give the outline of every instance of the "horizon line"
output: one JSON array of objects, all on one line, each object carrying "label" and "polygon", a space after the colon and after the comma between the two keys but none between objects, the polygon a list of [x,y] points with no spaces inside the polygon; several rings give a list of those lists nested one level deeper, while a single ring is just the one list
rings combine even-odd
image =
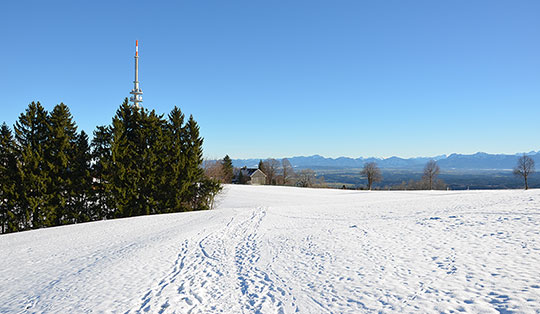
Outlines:
[{"label": "horizon line", "polygon": [[[327,159],[337,159],[341,158],[356,159],[375,159],[384,160],[392,158],[408,159],[433,158],[446,158],[453,155],[457,155],[470,156],[480,154],[495,155],[499,155],[514,156],[524,154],[536,154],[540,153],[540,149],[536,151],[534,149],[527,152],[503,153],[495,153],[479,151],[472,153],[457,153],[457,152],[446,154],[441,154],[429,156],[421,156],[401,157],[396,155],[392,155],[387,157],[374,157],[376,156],[365,157],[361,156],[357,157],[344,156],[332,157],[327,157],[320,154],[304,155],[300,155],[281,157],[267,157],[263,158],[259,157],[255,157],[241,158],[231,157],[231,159],[238,160],[254,160],[258,159],[260,160],[275,159],[277,160],[294,158],[321,157]],[[222,158],[211,158],[207,156],[205,159],[208,160],[218,160]]]}]

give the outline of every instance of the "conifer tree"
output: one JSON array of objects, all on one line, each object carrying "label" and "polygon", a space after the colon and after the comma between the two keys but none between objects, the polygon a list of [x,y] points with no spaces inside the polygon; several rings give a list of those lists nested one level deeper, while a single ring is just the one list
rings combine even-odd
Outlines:
[{"label": "conifer tree", "polygon": [[113,119],[111,130],[111,161],[110,170],[105,178],[107,191],[111,193],[114,209],[114,217],[128,217],[143,214],[140,201],[140,191],[142,178],[139,166],[141,165],[140,136],[140,113],[138,109],[130,105],[126,97]]},{"label": "conifer tree", "polygon": [[224,183],[230,183],[232,182],[233,174],[233,166],[231,158],[227,155],[223,158],[222,162],[222,167]]},{"label": "conifer tree", "polygon": [[178,212],[188,210],[187,197],[189,182],[186,169],[187,165],[186,151],[188,147],[186,129],[184,125],[184,121],[185,117],[179,108],[175,106],[168,115],[168,120],[166,133],[168,141],[167,145],[166,168],[166,180],[168,184],[165,188],[166,194],[165,198],[168,203],[167,208],[172,212]]},{"label": "conifer tree", "polygon": [[3,123],[0,129],[0,229],[1,233],[11,232],[19,230],[17,207],[16,207],[18,195],[18,183],[15,144],[11,131],[7,125]]},{"label": "conifer tree", "polygon": [[239,169],[238,172],[238,183],[241,184],[245,184],[245,179],[243,173],[243,169]]},{"label": "conifer tree", "polygon": [[163,190],[166,185],[165,175],[166,151],[167,145],[164,133],[166,124],[161,115],[157,115],[153,109],[151,112],[145,111],[141,113],[141,135],[142,145],[141,149],[142,157],[142,163],[139,167],[143,180],[141,182],[141,201],[143,206],[141,214],[151,214],[167,212],[167,206],[165,196]]},{"label": "conifer tree", "polygon": [[70,203],[73,192],[73,176],[75,153],[75,147],[77,140],[77,128],[68,107],[65,104],[61,103],[55,106],[49,117],[47,141],[45,147],[45,156],[47,163],[47,174],[50,178],[47,185],[47,192],[49,199],[45,208],[45,226],[56,226],[69,223],[75,223],[78,210]]},{"label": "conifer tree", "polygon": [[74,157],[71,169],[71,195],[68,209],[69,217],[72,221],[79,222],[85,222],[99,219],[99,212],[95,212],[95,207],[91,204],[96,201],[93,198],[92,184],[91,167],[91,153],[87,135],[83,130],[77,137],[74,149]]},{"label": "conifer tree", "polygon": [[266,174],[265,163],[261,160],[260,160],[258,165],[258,169],[262,171],[262,172]]},{"label": "conifer tree", "polygon": [[48,130],[47,126],[48,114],[39,102],[31,102],[25,112],[21,114],[14,128],[17,147],[18,159],[18,172],[20,183],[19,196],[17,205],[20,209],[18,218],[21,224],[21,229],[36,228],[44,227],[47,214],[44,210],[50,198],[47,188],[50,181],[50,177],[47,172],[48,166],[46,162],[45,146],[47,141]]},{"label": "conifer tree", "polygon": [[[200,136],[199,127],[192,116],[184,123],[184,114],[176,106],[166,120],[155,112],[132,107],[126,99],[118,109],[111,126],[97,127],[90,147],[85,131],[77,135],[77,128],[67,106],[62,103],[56,106],[50,114],[38,103],[31,103],[15,124],[15,140],[10,130],[4,123],[0,130],[0,228],[1,233],[14,231],[110,218],[211,208],[215,196],[221,189],[220,183],[205,176],[202,166],[202,148],[203,140]],[[232,161],[227,155],[225,161],[232,168]]]},{"label": "conifer tree", "polygon": [[112,136],[110,127],[106,126],[98,126],[95,131],[91,145],[92,150],[91,153],[92,162],[91,175],[95,180],[93,180],[92,187],[93,195],[90,197],[92,201],[91,207],[96,220],[103,219],[109,217],[111,205],[111,198],[106,186],[106,178],[110,177],[109,171],[111,163],[111,138]]},{"label": "conifer tree", "polygon": [[191,210],[195,210],[202,209],[201,199],[199,193],[200,186],[203,180],[204,172],[201,166],[203,161],[202,147],[203,141],[199,134],[199,127],[191,115],[186,125],[187,144],[186,157],[186,177],[189,183],[188,191],[187,195],[190,203]]}]

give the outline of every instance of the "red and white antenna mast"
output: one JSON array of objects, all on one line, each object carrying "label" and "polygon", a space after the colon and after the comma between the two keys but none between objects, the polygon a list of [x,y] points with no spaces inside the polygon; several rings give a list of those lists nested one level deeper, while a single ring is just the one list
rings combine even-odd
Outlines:
[{"label": "red and white antenna mast", "polygon": [[141,108],[141,103],[143,102],[142,97],[143,92],[140,88],[139,84],[138,75],[138,57],[139,59],[138,52],[138,40],[136,40],[135,61],[135,72],[134,89],[129,93],[133,95],[134,96],[130,97],[130,101],[133,102],[133,105],[138,108]]}]

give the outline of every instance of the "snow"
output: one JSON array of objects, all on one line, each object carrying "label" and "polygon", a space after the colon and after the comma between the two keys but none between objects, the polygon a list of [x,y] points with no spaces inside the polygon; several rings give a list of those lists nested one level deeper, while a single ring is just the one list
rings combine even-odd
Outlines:
[{"label": "snow", "polygon": [[0,236],[0,313],[138,312],[161,313],[337,313],[400,312],[540,313],[540,190],[468,191],[355,191],[262,186],[232,186],[226,186],[216,210],[129,218],[44,229]]}]

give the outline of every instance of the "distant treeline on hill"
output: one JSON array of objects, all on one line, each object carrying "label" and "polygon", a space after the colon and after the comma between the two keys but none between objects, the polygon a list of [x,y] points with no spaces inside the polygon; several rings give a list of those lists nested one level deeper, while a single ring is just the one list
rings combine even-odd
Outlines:
[{"label": "distant treeline on hill", "polygon": [[184,114],[175,106],[166,119],[152,111],[131,106],[126,99],[113,117],[111,125],[96,127],[91,144],[85,131],[79,132],[67,106],[63,104],[56,105],[52,112],[47,112],[39,102],[31,103],[15,124],[12,131],[5,123],[0,128],[0,227],[2,233],[112,218],[207,209],[211,208],[214,196],[222,189],[218,181],[206,177],[202,168],[202,139],[199,134],[199,127],[191,115],[186,123]]},{"label": "distant treeline on hill", "polygon": [[[394,157],[384,159],[374,158],[360,158],[354,159],[345,157],[335,158],[327,158],[317,155],[306,157],[298,157],[284,158],[291,169],[290,173],[313,172],[316,178],[325,182],[324,186],[331,187],[364,188],[368,186],[366,178],[361,172],[366,165],[373,163],[381,170],[381,181],[374,182],[373,189],[394,189],[403,190],[422,189],[427,188],[423,179],[426,164],[433,160],[442,171],[437,175],[442,181],[435,185],[435,189],[496,189],[523,188],[523,176],[514,174],[518,161],[525,155],[521,154],[510,155],[478,153],[470,155],[453,154],[448,156],[438,156],[431,158],[422,157],[405,159]],[[231,164],[237,168],[248,167],[257,167],[260,159],[232,159]],[[540,174],[534,172],[534,167],[528,178],[529,187],[534,188],[540,187]],[[540,162],[540,152],[530,152],[528,157],[534,164]],[[280,184],[279,175],[280,167],[270,167],[269,169],[278,169],[277,184]],[[270,162],[277,163],[274,159],[270,158],[265,161],[265,165]]]},{"label": "distant treeline on hill", "polygon": [[[451,170],[461,170],[465,171],[478,170],[488,170],[492,171],[499,170],[512,170],[515,166],[518,159],[523,154],[491,154],[478,152],[474,154],[467,155],[463,154],[455,154],[430,157],[400,158],[401,157],[378,158],[351,158],[347,157],[327,158],[319,155],[289,157],[287,158],[295,169],[303,169],[308,168],[316,170],[359,169],[369,162],[376,162],[381,169],[421,171],[426,163],[431,160],[435,160],[442,169]],[[234,167],[256,167],[260,159],[232,159]],[[540,164],[540,151],[526,153],[538,164]]]}]

